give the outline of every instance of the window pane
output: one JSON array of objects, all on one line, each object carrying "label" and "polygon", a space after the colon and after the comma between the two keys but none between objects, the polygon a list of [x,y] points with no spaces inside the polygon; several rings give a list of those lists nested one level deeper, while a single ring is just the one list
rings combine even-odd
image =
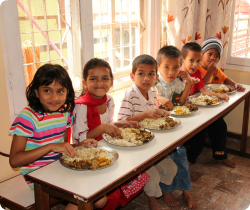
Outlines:
[{"label": "window pane", "polygon": [[100,10],[99,12],[100,8],[100,0],[92,0],[92,4],[93,16],[93,23],[95,24],[99,24],[100,20]]},{"label": "window pane", "polygon": [[101,3],[101,11],[102,23],[106,23],[109,22],[109,16],[110,14],[108,12],[108,0],[102,0]]},{"label": "window pane", "polygon": [[125,22],[129,21],[129,0],[122,0],[122,21],[127,21]]},{"label": "window pane", "polygon": [[[75,9],[73,15],[71,11],[72,6],[76,6],[78,4],[71,5],[69,0],[19,0],[17,4],[19,20],[20,32],[22,47],[25,80],[26,86],[30,83],[37,69],[46,63],[58,64],[63,65],[65,69],[69,71],[70,75],[72,75],[73,85],[75,79],[79,77],[81,69],[81,60],[79,59],[81,56],[80,52],[81,46],[79,45],[79,41],[74,42],[71,31],[67,28],[69,26],[76,31],[73,32],[77,33],[76,29],[80,29],[80,14]],[[32,65],[27,65],[28,63],[32,63]],[[75,88],[80,88],[79,84],[78,87]],[[66,25],[67,20],[68,24]]]},{"label": "window pane", "polygon": [[115,70],[119,71],[121,68],[121,52],[120,48],[117,48],[115,51],[116,65],[116,66],[117,69]]},{"label": "window pane", "polygon": [[121,49],[123,49],[124,60],[123,63],[124,68],[129,67],[130,63],[130,47],[125,47]]},{"label": "window pane", "polygon": [[115,46],[118,47],[120,46],[120,40],[121,42],[120,35],[120,28],[115,28]]},{"label": "window pane", "polygon": [[123,33],[123,43],[121,44],[125,45],[128,45],[129,43],[129,28],[124,28],[122,29]]}]

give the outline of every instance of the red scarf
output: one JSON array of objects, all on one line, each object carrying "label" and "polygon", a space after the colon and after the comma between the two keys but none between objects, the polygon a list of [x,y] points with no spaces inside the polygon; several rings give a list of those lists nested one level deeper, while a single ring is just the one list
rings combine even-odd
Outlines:
[{"label": "red scarf", "polygon": [[[93,130],[95,128],[100,125],[101,125],[101,120],[99,112],[96,106],[106,103],[107,99],[107,95],[104,96],[103,99],[99,99],[93,98],[90,94],[88,90],[85,95],[78,98],[75,102],[75,104],[83,104],[87,105],[87,116],[89,131]],[[98,140],[98,141],[102,139],[102,135],[101,135],[95,139]]]}]

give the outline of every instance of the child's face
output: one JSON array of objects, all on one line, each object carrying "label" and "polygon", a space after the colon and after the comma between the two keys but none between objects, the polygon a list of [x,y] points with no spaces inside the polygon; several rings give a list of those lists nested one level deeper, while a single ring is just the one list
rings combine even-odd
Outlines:
[{"label": "child's face", "polygon": [[218,62],[220,58],[220,55],[218,50],[214,48],[213,48],[209,50],[204,53],[202,57],[202,66],[204,69],[208,69],[207,68],[211,62],[219,63]]},{"label": "child's face", "polygon": [[108,68],[101,66],[100,68],[99,66],[97,67],[88,71],[87,81],[83,80],[83,86],[88,89],[88,90],[90,94],[93,98],[102,99],[108,91],[109,91],[113,84],[113,81],[110,75],[110,71]]},{"label": "child's face", "polygon": [[56,111],[64,105],[67,97],[67,89],[64,87],[59,83],[55,81],[48,86],[46,86],[44,85],[39,87],[38,90],[34,91],[36,92],[36,95],[39,99],[44,108],[52,112]]},{"label": "child's face", "polygon": [[163,78],[168,82],[173,82],[177,77],[180,71],[181,63],[181,59],[180,57],[176,58],[163,57],[161,60],[161,62],[159,66],[158,64],[158,69],[160,72]]},{"label": "child's face", "polygon": [[135,74],[131,73],[130,76],[132,80],[133,81],[134,81],[141,92],[148,91],[156,82],[158,78],[158,76],[156,73],[156,69],[154,65],[144,64],[139,64],[137,67]]},{"label": "child's face", "polygon": [[197,51],[189,50],[189,51],[185,59],[183,59],[183,63],[184,69],[185,70],[190,74],[194,74],[196,72],[200,65],[202,56],[202,53]]}]

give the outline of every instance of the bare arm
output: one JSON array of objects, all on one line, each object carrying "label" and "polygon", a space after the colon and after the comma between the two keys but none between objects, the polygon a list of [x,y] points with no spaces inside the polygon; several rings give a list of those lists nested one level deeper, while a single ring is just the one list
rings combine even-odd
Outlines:
[{"label": "bare arm", "polygon": [[186,100],[187,102],[187,96],[188,98],[191,87],[191,84],[186,84],[184,91],[183,91],[179,101],[181,105],[185,104]]},{"label": "bare arm", "polygon": [[237,89],[237,91],[241,92],[245,91],[245,87],[242,86],[244,85],[242,85],[238,83],[237,83],[230,78],[228,78],[223,82],[226,84],[233,86]]},{"label": "bare arm", "polygon": [[167,116],[171,115],[165,110],[161,109],[152,109],[145,111],[131,117],[129,117],[128,116],[127,121],[136,121],[140,122],[141,121],[145,118],[151,118],[156,119],[162,116],[163,115]]},{"label": "bare arm", "polygon": [[200,92],[204,95],[210,95],[218,97],[224,99],[226,101],[230,100],[229,99],[228,95],[227,94],[223,94],[215,93],[206,89],[204,87],[200,89]]},{"label": "bare arm", "polygon": [[26,144],[27,140],[27,137],[19,136],[15,135],[14,134],[12,143],[11,147],[10,156],[9,162],[10,160],[10,165],[15,168],[18,167],[24,166],[26,165],[34,162],[41,157],[52,151],[60,153],[64,153],[72,157],[76,156],[77,155],[74,149],[71,145],[66,142],[62,143],[52,143],[29,151],[25,151]]},{"label": "bare arm", "polygon": [[210,63],[207,69],[207,70],[206,74],[203,78],[204,83],[207,84],[207,83],[211,77],[216,71],[217,70],[217,66],[215,62],[214,61]]},{"label": "bare arm", "polygon": [[106,133],[113,137],[116,136],[120,136],[121,134],[121,133],[118,127],[114,125],[110,124],[102,124],[98,126],[90,131],[88,131],[86,136],[88,137],[86,138],[94,138],[94,139],[101,135],[102,133]]}]

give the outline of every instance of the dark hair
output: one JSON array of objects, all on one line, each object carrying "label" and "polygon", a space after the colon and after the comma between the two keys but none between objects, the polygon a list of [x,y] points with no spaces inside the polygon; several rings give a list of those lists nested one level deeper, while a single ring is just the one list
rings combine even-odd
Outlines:
[{"label": "dark hair", "polygon": [[134,75],[137,69],[138,65],[143,64],[153,65],[155,67],[156,71],[157,74],[157,63],[155,59],[152,56],[145,54],[138,56],[133,60],[132,65],[132,72]]},{"label": "dark hair", "polygon": [[201,47],[198,43],[194,42],[191,42],[187,43],[183,46],[181,51],[182,53],[183,58],[185,59],[189,51],[193,51],[202,52],[202,48]]},{"label": "dark hair", "polygon": [[[113,76],[111,67],[110,67],[109,63],[102,59],[96,58],[92,58],[94,59],[90,59],[85,65],[83,69],[83,78],[86,82],[88,75],[88,71],[97,67],[105,67],[109,69],[110,71],[110,76],[113,81]],[[82,96],[88,91],[83,88],[83,90],[81,94],[79,95]]]},{"label": "dark hair", "polygon": [[169,46],[165,46],[160,49],[157,54],[156,60],[158,65],[160,65],[163,57],[168,58],[180,58],[180,65],[182,65],[182,55],[180,50],[174,46],[170,45]]},{"label": "dark hair", "polygon": [[71,80],[69,76],[67,71],[61,66],[56,64],[45,64],[38,69],[32,81],[29,85],[26,90],[26,97],[28,101],[28,105],[34,110],[37,112],[41,112],[43,113],[50,112],[50,111],[45,109],[36,95],[36,91],[38,91],[39,87],[45,85],[47,86],[54,82],[54,81],[59,83],[63,87],[67,89],[67,97],[64,105],[60,108],[64,109],[59,111],[62,112],[72,112],[74,108],[75,104],[74,99],[75,99],[75,95]]}]

